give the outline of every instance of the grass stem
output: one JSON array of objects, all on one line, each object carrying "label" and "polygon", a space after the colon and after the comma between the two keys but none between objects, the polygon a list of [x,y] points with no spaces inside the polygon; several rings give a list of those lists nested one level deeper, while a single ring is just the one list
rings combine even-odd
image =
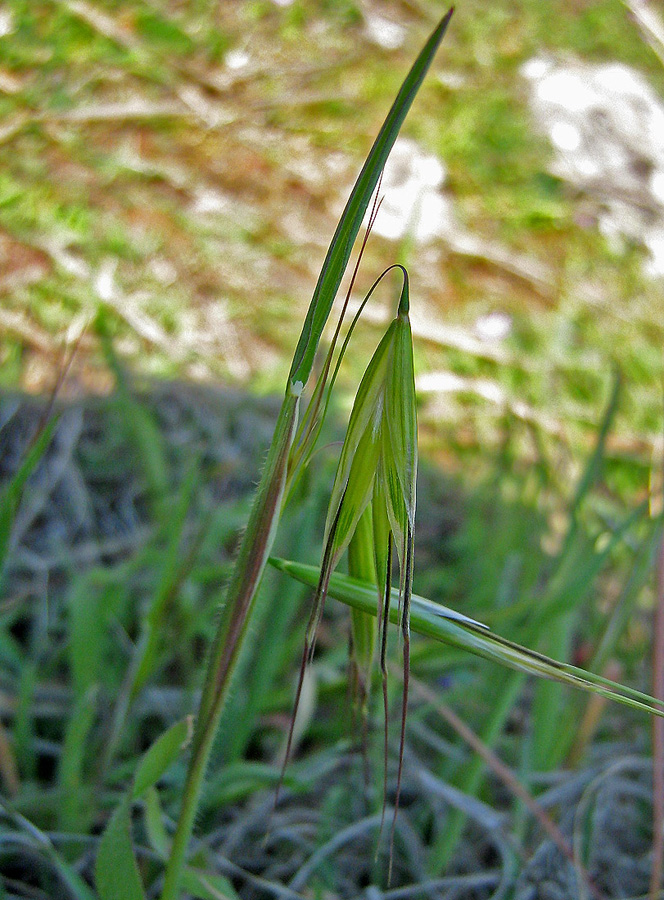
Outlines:
[{"label": "grass stem", "polygon": [[221,621],[212,646],[197,721],[181,809],[166,870],[162,900],[177,900],[188,847],[193,830],[198,803],[217,726],[228,691],[258,586],[273,543],[281,510],[290,451],[297,423],[299,398],[288,392],[279,414],[271,447],[228,590]]}]

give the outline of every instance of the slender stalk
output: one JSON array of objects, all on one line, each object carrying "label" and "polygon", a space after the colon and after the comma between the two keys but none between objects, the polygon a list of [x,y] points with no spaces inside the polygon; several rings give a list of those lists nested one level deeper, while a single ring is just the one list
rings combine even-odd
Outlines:
[{"label": "slender stalk", "polygon": [[210,752],[214,738],[214,729],[207,729],[203,740],[193,751],[187,774],[181,808],[166,870],[161,900],[174,900],[178,897],[188,846],[192,833]]},{"label": "slender stalk", "polygon": [[180,813],[166,870],[162,900],[177,900],[188,845],[192,834],[202,786],[217,725],[223,707],[258,587],[273,543],[282,505],[289,455],[297,424],[299,397],[288,391],[281,409],[271,447],[228,590],[221,622],[212,645],[194,736],[191,755]]}]

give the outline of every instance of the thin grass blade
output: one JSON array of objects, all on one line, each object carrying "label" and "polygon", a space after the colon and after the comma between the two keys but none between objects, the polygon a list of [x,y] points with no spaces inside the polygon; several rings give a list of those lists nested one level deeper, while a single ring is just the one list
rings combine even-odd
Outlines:
[{"label": "thin grass blade", "polygon": [[305,384],[309,377],[319,342],[337,292],[349,260],[352,248],[377,183],[402,124],[422,83],[449,24],[453,12],[451,8],[432,33],[406,78],[375,141],[353,189],[333,237],[316,286],[294,357],[289,378],[291,384]]},{"label": "thin grass blade", "polygon": [[57,423],[58,418],[54,417],[47,422],[37,435],[16,472],[0,495],[0,586],[2,579],[2,575],[10,543],[11,530],[19,503],[28,479],[38,464],[48,447]]},{"label": "thin grass blade", "polygon": [[407,312],[409,304],[409,285],[407,272],[403,269],[404,279],[398,315],[395,324],[395,335],[391,361],[392,365],[386,391],[384,417],[389,435],[394,465],[401,487],[402,495],[411,529],[414,528],[416,498],[417,456],[417,421],[412,334]]},{"label": "thin grass blade", "polygon": [[[559,681],[581,690],[597,694],[639,710],[664,717],[664,702],[648,695],[569,664],[559,662],[499,636],[483,626],[466,621],[459,621],[455,614],[441,606],[441,615],[432,615],[429,601],[421,607],[417,595],[412,595],[411,630],[525,673]],[[331,577],[328,588],[329,595],[346,604],[376,615],[377,607],[375,587],[335,572]],[[273,558],[269,561],[276,567],[307,584],[313,584],[319,575],[316,567]],[[390,611],[390,622],[399,623],[398,613],[393,607]],[[392,589],[392,600],[398,598],[398,592]]]}]

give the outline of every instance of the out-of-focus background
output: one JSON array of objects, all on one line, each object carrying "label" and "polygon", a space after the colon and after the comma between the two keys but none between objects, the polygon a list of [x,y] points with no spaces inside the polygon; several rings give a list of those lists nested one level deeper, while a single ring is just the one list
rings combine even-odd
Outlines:
[{"label": "out-of-focus background", "polygon": [[[77,897],[91,878],[97,838],[137,757],[174,717],[191,710],[223,583],[265,449],[303,318],[338,217],[370,145],[414,56],[445,8],[433,0],[130,0],[1,0],[0,28],[0,481],[15,484],[68,353],[77,348],[59,391],[55,435],[1,527],[0,762],[5,793],[0,865],[6,897]],[[652,614],[659,601],[653,570],[661,533],[664,294],[664,14],[660,4],[639,0],[463,0],[394,150],[382,183],[383,202],[351,300],[353,309],[382,269],[398,260],[410,270],[423,471],[419,505],[417,590],[535,648],[651,692]],[[379,709],[372,738],[375,790],[363,790],[363,766],[349,742],[345,702],[345,612],[333,608],[323,628],[284,806],[265,845],[262,833],[288,717],[307,593],[269,575],[201,815],[200,858],[224,896],[303,896],[309,891],[353,898],[384,887],[384,856],[372,862],[381,767]],[[652,862],[650,722],[547,686],[539,687],[421,641],[414,650],[414,669],[510,766],[556,822],[606,898],[647,892]],[[395,876],[407,896],[576,897],[578,871],[490,766],[421,698],[413,701]],[[279,552],[316,563],[335,455],[327,449],[285,522]],[[341,374],[329,440],[337,438],[360,376],[395,304],[387,284],[366,309]],[[136,832],[144,878],[159,891],[157,821],[170,831],[184,774],[179,767]],[[145,617],[160,638],[145,638]]]},{"label": "out-of-focus background", "polygon": [[[120,355],[136,370],[150,375],[239,383],[263,391],[280,389],[320,264],[351,184],[413,55],[441,8],[436,2],[375,3],[97,3],[92,2],[3,3],[0,21],[2,380],[34,393],[49,388],[65,337],[80,332],[104,304]],[[447,424],[463,443],[486,447],[505,408],[568,440],[582,439],[597,419],[616,362],[631,382],[619,425],[625,444],[648,451],[660,429],[659,377],[664,246],[664,68],[657,6],[622,2],[463,3],[409,121],[384,190],[387,200],[357,290],[397,257],[412,270],[424,419]],[[108,390],[109,378],[94,338],[86,335],[72,373],[85,390]]]}]

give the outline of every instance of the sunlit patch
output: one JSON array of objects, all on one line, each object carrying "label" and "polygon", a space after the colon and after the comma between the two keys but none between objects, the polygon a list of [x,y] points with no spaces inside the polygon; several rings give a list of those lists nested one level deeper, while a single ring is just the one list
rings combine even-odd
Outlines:
[{"label": "sunlit patch", "polygon": [[249,65],[251,59],[248,53],[242,50],[231,50],[226,55],[224,61],[227,68],[236,71],[245,68]]},{"label": "sunlit patch", "polygon": [[12,34],[15,30],[15,24],[14,17],[10,9],[2,8],[0,11],[0,38]]},{"label": "sunlit patch", "polygon": [[402,46],[405,40],[406,34],[406,30],[403,25],[375,13],[367,12],[365,15],[365,26],[367,37],[375,44],[386,50],[395,50]]},{"label": "sunlit patch", "polygon": [[599,218],[600,228],[614,253],[623,253],[634,241],[642,244],[650,254],[645,266],[645,273],[655,278],[664,276],[664,258],[661,223],[664,218],[664,107],[660,99],[641,74],[623,64],[609,63],[594,65],[578,62],[557,63],[549,58],[537,57],[525,63],[521,70],[531,87],[531,107],[540,127],[549,137],[556,152],[552,165],[555,174],[596,198],[601,207]]},{"label": "sunlit patch", "polygon": [[513,324],[511,316],[504,312],[500,311],[495,311],[479,317],[475,322],[474,331],[481,340],[489,342],[498,342],[506,339],[512,331]]},{"label": "sunlit patch", "polygon": [[441,191],[447,173],[442,162],[436,155],[424,152],[416,142],[407,138],[399,138],[385,167],[383,180],[384,201],[373,228],[377,234],[391,240],[398,240],[410,233],[418,243],[425,243],[447,234],[455,227],[451,201]]}]

